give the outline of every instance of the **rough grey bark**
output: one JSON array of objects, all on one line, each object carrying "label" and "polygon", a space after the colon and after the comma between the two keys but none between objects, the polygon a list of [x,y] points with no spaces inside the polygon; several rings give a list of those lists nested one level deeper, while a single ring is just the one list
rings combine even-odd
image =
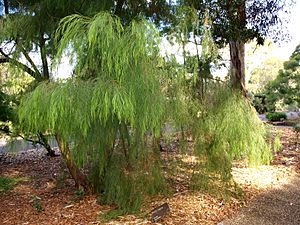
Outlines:
[{"label": "rough grey bark", "polygon": [[231,84],[234,89],[242,91],[241,92],[243,96],[247,97],[245,86],[245,38],[243,34],[243,30],[245,29],[246,25],[246,9],[245,0],[240,0],[238,4],[235,7],[233,1],[229,0],[227,3],[227,8],[228,16],[230,20],[230,24],[234,27],[233,31],[233,35],[231,37],[229,41],[231,66],[230,71]]}]

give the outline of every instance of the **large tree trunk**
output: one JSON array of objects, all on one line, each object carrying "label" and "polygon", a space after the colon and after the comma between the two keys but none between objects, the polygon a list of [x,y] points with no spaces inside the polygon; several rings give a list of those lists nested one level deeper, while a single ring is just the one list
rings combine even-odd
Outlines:
[{"label": "large tree trunk", "polygon": [[229,42],[230,52],[230,57],[231,61],[230,70],[230,76],[232,87],[237,90],[240,90],[242,94],[246,97],[245,80],[245,45],[243,41],[231,41]]},{"label": "large tree trunk", "polygon": [[58,143],[61,153],[66,163],[68,169],[71,175],[75,182],[76,187],[79,188],[83,188],[86,193],[90,192],[91,190],[90,186],[88,182],[87,176],[83,174],[75,163],[73,159],[71,158],[71,154],[70,149],[67,143],[58,135],[56,135],[56,139]]},{"label": "large tree trunk", "polygon": [[245,85],[245,38],[242,32],[246,26],[246,0],[240,0],[236,6],[233,1],[229,0],[227,3],[227,10],[229,19],[232,26],[234,26],[233,33],[234,34],[229,41],[231,65],[230,71],[231,83],[233,88],[240,91],[246,98],[247,96]]}]

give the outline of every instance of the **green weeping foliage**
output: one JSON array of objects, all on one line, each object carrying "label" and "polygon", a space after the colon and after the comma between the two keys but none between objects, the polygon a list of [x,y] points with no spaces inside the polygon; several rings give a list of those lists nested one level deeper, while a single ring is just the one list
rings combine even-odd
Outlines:
[{"label": "green weeping foliage", "polygon": [[209,176],[209,174],[215,174],[212,179],[219,179],[226,182],[232,182],[231,170],[233,160],[246,159],[250,166],[255,166],[269,163],[272,157],[272,153],[270,145],[266,141],[267,135],[267,131],[264,125],[259,119],[255,110],[246,99],[243,98],[240,94],[222,85],[218,85],[213,88],[211,92],[206,94],[206,97],[203,103],[202,111],[197,115],[198,119],[194,126],[195,145],[194,154],[201,159],[199,165],[202,168],[200,174],[195,172],[193,179],[199,185],[206,185],[210,182],[207,179],[201,180],[203,173]]},{"label": "green weeping foliage", "polygon": [[170,62],[163,61],[159,55],[159,35],[152,25],[144,20],[134,21],[126,27],[122,26],[120,19],[107,13],[100,13],[92,18],[76,15],[68,16],[62,20],[56,34],[56,41],[58,45],[58,60],[67,53],[76,65],[74,77],[68,80],[41,84],[34,91],[23,98],[18,111],[20,125],[25,134],[39,132],[57,134],[70,146],[72,159],[78,167],[88,172],[89,180],[93,190],[101,196],[101,203],[116,204],[121,213],[138,212],[146,195],[154,195],[165,189],[166,183],[162,172],[158,142],[164,122],[181,129],[183,139],[192,136],[196,147],[177,153],[190,153],[198,159],[191,176],[194,186],[206,186],[212,180],[231,181],[232,162],[236,159],[248,159],[250,164],[255,165],[268,162],[271,157],[269,145],[265,142],[266,131],[249,104],[238,94],[223,85],[215,83],[207,84],[205,96],[200,100],[194,98],[193,88],[188,86],[186,71],[179,69]]},{"label": "green weeping foliage", "polygon": [[43,83],[23,99],[19,108],[19,119],[23,131],[28,134],[38,131],[59,134],[70,145],[72,157],[78,167],[89,170],[89,177],[93,190],[101,194],[101,202],[116,204],[123,213],[139,210],[144,195],[155,194],[164,189],[164,179],[160,171],[160,161],[156,142],[145,142],[144,136],[146,132],[152,133],[153,141],[160,133],[160,129],[165,116],[166,100],[161,88],[160,77],[163,76],[161,70],[157,65],[159,59],[157,45],[159,40],[157,32],[150,24],[143,20],[132,22],[129,26],[123,27],[119,19],[107,13],[100,13],[92,18],[85,17],[78,15],[71,15],[62,20],[57,31],[58,55],[60,59],[66,50],[76,63],[76,77],[63,82]]}]

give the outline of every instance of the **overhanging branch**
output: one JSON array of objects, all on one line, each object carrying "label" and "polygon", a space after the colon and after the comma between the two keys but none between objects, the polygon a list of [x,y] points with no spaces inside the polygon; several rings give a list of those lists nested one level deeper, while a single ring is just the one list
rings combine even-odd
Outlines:
[{"label": "overhanging branch", "polygon": [[10,63],[14,65],[22,70],[34,78],[38,80],[41,80],[41,78],[40,74],[36,73],[36,72],[26,65],[10,57],[0,48],[0,52],[2,56],[1,58],[0,56],[0,64],[5,63]]},{"label": "overhanging branch", "polygon": [[19,45],[20,48],[22,53],[23,53],[24,56],[30,64],[36,73],[37,75],[41,77],[41,74],[37,67],[34,63],[30,56],[29,55],[23,47],[24,46]]}]

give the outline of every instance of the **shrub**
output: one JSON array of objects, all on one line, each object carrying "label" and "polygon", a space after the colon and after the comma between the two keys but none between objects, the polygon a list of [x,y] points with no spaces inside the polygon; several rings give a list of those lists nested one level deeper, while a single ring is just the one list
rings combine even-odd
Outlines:
[{"label": "shrub", "polygon": [[266,115],[266,118],[271,121],[280,121],[285,120],[287,119],[287,115],[285,113],[279,112],[272,112],[274,113],[270,113]]}]

